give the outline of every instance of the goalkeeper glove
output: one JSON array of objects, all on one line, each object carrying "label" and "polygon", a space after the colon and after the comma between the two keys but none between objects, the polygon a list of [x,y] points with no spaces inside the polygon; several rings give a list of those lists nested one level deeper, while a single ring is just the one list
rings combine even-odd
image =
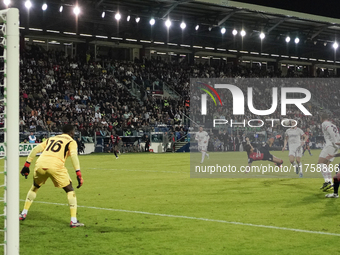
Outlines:
[{"label": "goalkeeper glove", "polygon": [[24,165],[24,166],[20,172],[23,177],[24,175],[26,180],[30,172],[29,166],[30,168],[30,162],[26,161]]},{"label": "goalkeeper glove", "polygon": [[78,183],[77,189],[78,188],[79,189],[83,184],[83,179],[81,173],[80,169],[79,171],[78,169],[76,172]]}]

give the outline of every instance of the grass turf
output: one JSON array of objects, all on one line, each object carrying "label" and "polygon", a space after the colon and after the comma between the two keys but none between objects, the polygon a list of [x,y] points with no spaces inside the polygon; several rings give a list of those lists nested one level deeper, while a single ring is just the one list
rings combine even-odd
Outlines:
[{"label": "grass turf", "polygon": [[[323,194],[319,189],[323,182],[320,172],[318,178],[296,178],[296,174],[292,172],[292,178],[222,178],[210,179],[190,178],[189,165],[190,157],[188,153],[148,154],[122,154],[118,160],[111,154],[94,154],[80,157],[81,166],[85,185],[76,191],[78,202],[78,219],[86,224],[85,228],[69,229],[69,212],[66,195],[62,189],[55,188],[50,180],[40,189],[25,221],[20,223],[20,255],[41,254],[175,254],[324,254],[333,253],[339,236],[316,233],[310,233],[248,225],[239,225],[234,222],[242,223],[340,234],[338,219],[339,200],[335,199],[325,199]],[[27,192],[32,183],[31,174],[28,179],[20,178],[20,209],[22,209]],[[247,164],[245,152],[223,153],[225,161]],[[303,163],[316,163],[319,152],[313,150],[314,156],[303,156]],[[288,166],[288,153],[277,152],[273,154],[283,159]],[[67,164],[72,180],[77,181],[69,159]],[[209,160],[213,162],[216,153],[212,153]],[[20,158],[21,166],[26,158]]]}]

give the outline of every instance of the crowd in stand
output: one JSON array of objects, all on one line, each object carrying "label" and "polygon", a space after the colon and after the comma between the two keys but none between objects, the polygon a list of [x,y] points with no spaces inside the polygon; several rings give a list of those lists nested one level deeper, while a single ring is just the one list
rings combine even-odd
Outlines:
[{"label": "crowd in stand", "polygon": [[[21,51],[20,70],[20,131],[41,131],[58,132],[65,123],[74,124],[83,137],[90,137],[86,142],[91,142],[91,137],[95,134],[102,136],[108,136],[113,132],[119,135],[133,135],[135,131],[149,132],[157,125],[164,124],[171,127],[171,131],[175,132],[178,139],[186,135],[187,129],[182,122],[182,113],[189,115],[188,104],[190,85],[190,78],[219,78],[242,77],[273,77],[282,75],[280,71],[272,72],[257,67],[251,69],[240,66],[235,67],[225,64],[214,66],[203,64],[189,65],[183,62],[173,63],[168,63],[158,60],[137,60],[133,62],[112,61],[94,62],[88,61],[78,58],[65,57],[65,53],[58,51],[46,51],[40,47],[31,46]],[[309,88],[318,95],[320,99],[328,102],[328,106],[337,110],[339,103],[340,91],[336,82],[330,79],[328,83],[324,85],[323,90],[319,90],[317,84],[308,84]],[[298,119],[303,127],[309,126],[315,130],[320,129],[320,123],[317,118],[320,108],[315,105],[309,104],[309,110],[313,112],[313,118],[304,116],[294,109],[288,109],[288,117]],[[150,92],[153,88],[161,90],[164,83],[176,90],[183,98],[177,99],[154,97]],[[258,108],[269,109],[272,101],[266,101],[267,98],[271,98],[271,88],[265,84],[256,88],[255,93],[261,93],[261,99],[256,102]],[[233,118],[232,112],[227,110],[231,108],[232,100],[227,100],[225,107],[215,107],[209,106],[214,113],[214,117],[229,119]],[[134,82],[139,85],[141,96],[137,97],[131,94],[129,90]],[[257,119],[256,115],[246,112],[246,118],[251,119]],[[271,132],[281,128],[277,125],[273,128],[265,127]],[[280,118],[279,112],[275,112],[272,118]],[[193,108],[190,113],[195,115],[198,110]],[[192,93],[190,98],[195,98]],[[247,85],[241,83],[241,87]],[[337,126],[339,121],[336,117]]]},{"label": "crowd in stand", "polygon": [[58,132],[63,124],[68,123],[74,124],[84,137],[90,137],[94,134],[105,136],[114,131],[121,135],[131,135],[133,130],[151,131],[152,127],[158,124],[177,125],[181,124],[180,112],[185,110],[180,100],[176,100],[155,98],[150,95],[141,100],[131,95],[128,89],[129,82],[132,78],[131,69],[117,62],[109,63],[104,67],[97,63],[88,63],[75,59],[71,60],[65,56],[63,52],[53,51],[45,51],[39,47],[33,47],[22,52],[20,64],[20,131],[41,131]]}]

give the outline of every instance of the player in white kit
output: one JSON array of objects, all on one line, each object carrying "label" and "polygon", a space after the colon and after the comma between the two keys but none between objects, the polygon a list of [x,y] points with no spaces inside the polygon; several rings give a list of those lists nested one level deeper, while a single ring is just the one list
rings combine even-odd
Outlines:
[{"label": "player in white kit", "polygon": [[[308,138],[302,130],[296,126],[290,128],[286,130],[285,135],[284,145],[282,151],[284,151],[288,141],[289,151],[289,159],[291,163],[295,168],[296,174],[299,174],[299,177],[303,177],[301,161],[303,146]],[[300,140],[302,136],[303,140]]]},{"label": "player in white kit", "polygon": [[329,154],[330,155],[334,155],[337,153],[338,149],[338,145],[336,145],[340,142],[340,138],[338,128],[331,122],[327,119],[329,118],[327,114],[323,113],[324,114],[321,114],[322,125],[322,129],[324,136],[324,137],[326,143],[319,156],[318,163],[318,169],[320,169],[325,181],[320,189],[324,191],[328,191],[327,190],[332,188],[333,187],[333,183],[332,174],[328,167],[329,163],[333,161],[334,159],[335,158],[328,159]]},{"label": "player in white kit", "polygon": [[202,158],[201,163],[203,163],[206,155],[209,159],[209,153],[208,155],[207,150],[209,139],[210,138],[207,132],[205,131],[203,131],[203,127],[201,125],[199,128],[199,132],[196,133],[195,140],[199,141],[198,142],[198,149],[202,154]]}]

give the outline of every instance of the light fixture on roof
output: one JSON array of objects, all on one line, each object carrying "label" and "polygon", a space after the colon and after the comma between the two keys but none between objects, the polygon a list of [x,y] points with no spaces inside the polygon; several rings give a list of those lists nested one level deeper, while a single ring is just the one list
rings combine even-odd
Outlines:
[{"label": "light fixture on roof", "polygon": [[186,23],[184,22],[183,21],[180,25],[180,27],[182,30],[186,28]]},{"label": "light fixture on roof", "polygon": [[61,5],[59,9],[60,14],[63,10],[63,6]]},{"label": "light fixture on roof", "polygon": [[135,19],[136,23],[139,23],[140,21],[140,17],[136,17]]},{"label": "light fixture on roof", "polygon": [[26,0],[28,1],[25,1],[25,7],[29,10],[32,6],[32,4],[30,0]]},{"label": "light fixture on roof", "polygon": [[196,25],[195,30],[197,31],[199,29],[199,25]]},{"label": "light fixture on roof", "polygon": [[118,11],[115,15],[115,18],[118,22],[121,18],[121,15]]},{"label": "light fixture on roof", "polygon": [[262,41],[265,37],[265,35],[262,31],[259,36]]},{"label": "light fixture on roof", "polygon": [[129,22],[131,18],[131,16],[129,14],[127,17],[127,22]]},{"label": "light fixture on roof", "polygon": [[288,35],[285,39],[286,42],[289,43],[291,39]]},{"label": "light fixture on roof", "polygon": [[170,28],[171,24],[172,24],[170,20],[168,18],[165,23],[166,27],[169,28]]},{"label": "light fixture on roof", "polygon": [[44,11],[47,10],[47,6],[48,7],[46,3],[45,2],[42,6],[42,10]]},{"label": "light fixture on roof", "polygon": [[222,35],[226,33],[226,29],[224,28],[225,27],[221,28],[221,33]]},{"label": "light fixture on roof", "polygon": [[294,41],[296,45],[297,44],[301,41],[300,40],[297,36]]},{"label": "light fixture on roof", "polygon": [[104,18],[106,13],[104,12],[106,11],[103,11],[101,17]]},{"label": "light fixture on roof", "polygon": [[337,42],[334,42],[333,44],[333,48],[336,50],[338,47],[339,46]]},{"label": "light fixture on roof", "polygon": [[212,27],[211,26],[207,29],[210,31],[212,31]]},{"label": "light fixture on roof", "polygon": [[153,18],[151,18],[149,22],[149,23],[151,26],[155,25],[155,19]]},{"label": "light fixture on roof", "polygon": [[327,46],[327,42],[324,42],[324,46],[326,47]]},{"label": "light fixture on roof", "polygon": [[235,29],[233,29],[232,33],[235,37],[237,35],[238,31]]},{"label": "light fixture on roof", "polygon": [[80,14],[80,10],[79,6],[75,6],[73,10],[74,14],[77,16]]},{"label": "light fixture on roof", "polygon": [[7,8],[11,2],[10,0],[5,0],[3,1],[6,6]]},{"label": "light fixture on roof", "polygon": [[246,34],[245,30],[241,29],[243,30],[240,32],[240,34],[243,38]]}]

